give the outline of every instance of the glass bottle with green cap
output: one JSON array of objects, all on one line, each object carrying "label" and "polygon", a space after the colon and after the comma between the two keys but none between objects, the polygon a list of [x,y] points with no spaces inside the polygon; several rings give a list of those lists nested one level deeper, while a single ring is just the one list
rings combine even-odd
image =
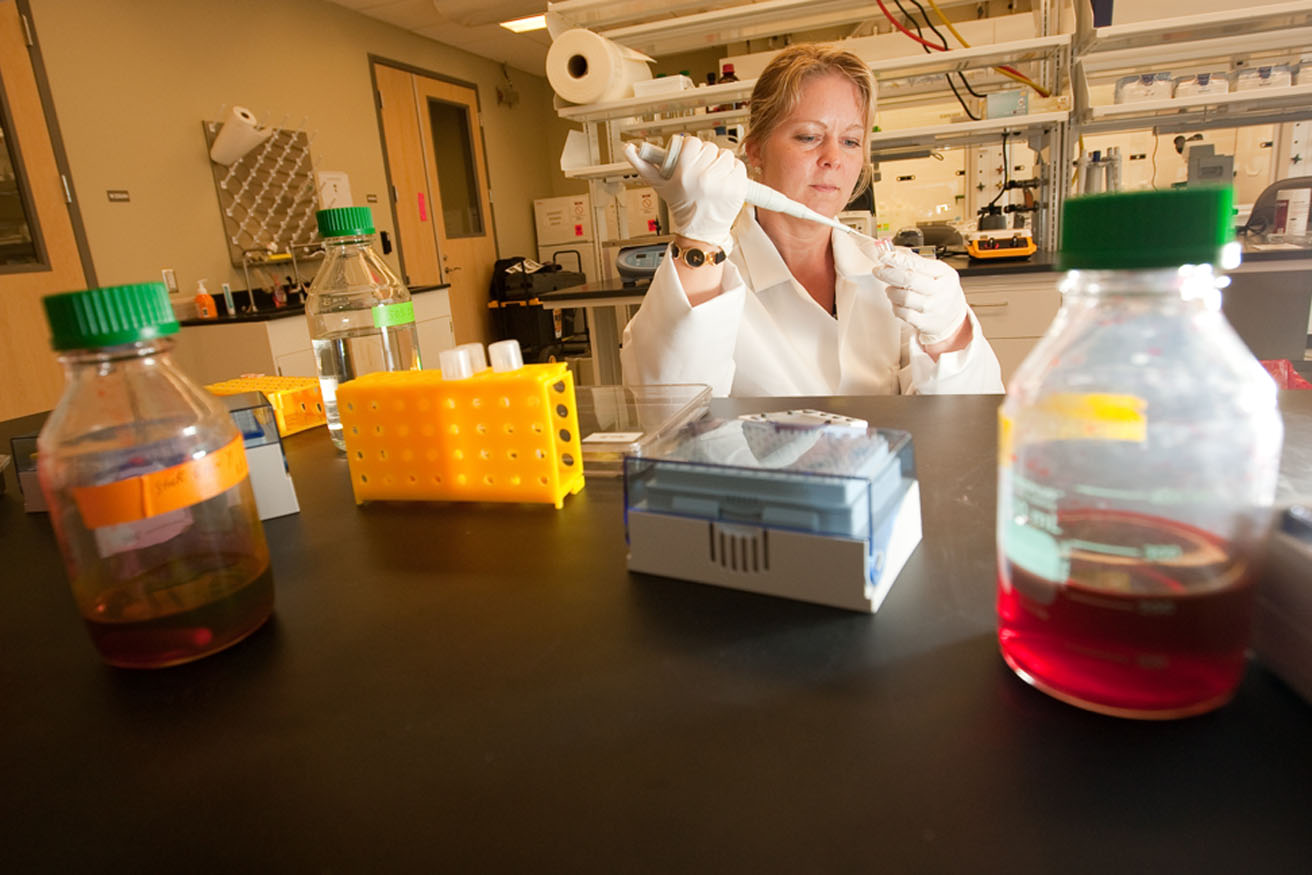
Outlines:
[{"label": "glass bottle with green cap", "polygon": [[242,437],[225,408],[174,365],[170,352],[178,326],[164,285],[156,283],[76,291],[43,299],[54,347],[65,369],[66,389],[38,436],[38,472],[79,611],[102,658],[113,666],[152,668],[192,661],[240,641],[260,626],[273,611],[274,589],[267,545],[249,479]]},{"label": "glass bottle with green cap", "polygon": [[310,287],[305,306],[331,440],[343,452],[345,447],[336,401],[337,385],[371,372],[419,369],[422,365],[410,293],[374,249],[371,242],[375,229],[369,207],[345,207],[322,210],[317,213],[319,231],[325,242],[326,255]]},{"label": "glass bottle with green cap", "polygon": [[1220,312],[1220,297],[1227,280],[1216,271],[1238,266],[1238,247],[1232,240],[1232,191],[1228,188],[1191,188],[1075,198],[1065,202],[1059,266],[1066,271],[1061,308],[1047,332],[1014,375],[999,414],[998,561],[997,605],[999,642],[1004,659],[1022,679],[1059,699],[1091,710],[1132,718],[1165,719],[1206,712],[1228,701],[1242,678],[1255,600],[1256,564],[1274,500],[1283,434],[1275,384]]}]

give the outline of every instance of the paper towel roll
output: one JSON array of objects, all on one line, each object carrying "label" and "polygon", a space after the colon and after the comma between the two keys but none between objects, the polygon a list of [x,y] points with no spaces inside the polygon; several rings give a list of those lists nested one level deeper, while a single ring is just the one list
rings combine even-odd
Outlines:
[{"label": "paper towel roll", "polygon": [[648,64],[654,60],[641,53],[622,46],[586,29],[566,30],[553,40],[546,59],[547,78],[558,96],[570,102],[582,104],[614,101],[633,96],[632,83],[652,78]]},{"label": "paper towel roll", "polygon": [[259,126],[254,115],[244,107],[233,105],[224,121],[222,127],[211,148],[210,156],[213,161],[224,166],[229,166],[238,161],[252,149],[263,142],[274,133],[274,129]]}]

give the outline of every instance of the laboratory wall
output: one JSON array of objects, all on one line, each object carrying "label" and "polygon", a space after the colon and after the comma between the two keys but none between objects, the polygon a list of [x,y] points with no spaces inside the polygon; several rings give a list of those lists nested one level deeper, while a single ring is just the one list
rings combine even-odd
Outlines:
[{"label": "laboratory wall", "polygon": [[[377,227],[393,231],[382,148],[370,80],[370,54],[477,85],[494,202],[497,243],[500,252],[533,252],[532,199],[560,193],[565,186],[557,165],[565,130],[551,109],[552,93],[542,73],[507,69],[521,100],[513,107],[497,104],[496,88],[506,81],[501,65],[319,0],[131,0],[29,0],[98,282],[108,284],[160,279],[160,268],[172,267],[187,300],[198,278],[244,286],[241,270],[229,262],[201,121],[217,119],[224,104],[245,104],[263,121],[308,131],[319,169],[347,172],[354,202],[363,205],[371,194]],[[128,190],[129,202],[109,203],[108,189]]]}]

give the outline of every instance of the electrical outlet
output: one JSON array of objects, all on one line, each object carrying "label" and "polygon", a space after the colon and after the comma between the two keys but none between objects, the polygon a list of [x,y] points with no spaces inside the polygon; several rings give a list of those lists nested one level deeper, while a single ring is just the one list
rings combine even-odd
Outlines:
[{"label": "electrical outlet", "polygon": [[163,282],[170,295],[178,293],[178,288],[174,270],[170,268],[163,268],[162,272]]}]

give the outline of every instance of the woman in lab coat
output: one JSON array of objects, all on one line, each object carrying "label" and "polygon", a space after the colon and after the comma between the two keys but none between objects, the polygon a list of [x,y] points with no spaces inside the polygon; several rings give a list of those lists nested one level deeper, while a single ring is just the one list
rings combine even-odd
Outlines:
[{"label": "woman in lab coat", "polygon": [[[816,223],[743,205],[749,169],[729,151],[687,136],[671,177],[666,180],[628,144],[625,156],[667,203],[675,239],[657,270],[640,309],[623,332],[622,364],[626,384],[706,382],[717,396],[812,396],[838,394],[986,393],[1003,391],[998,362],[963,294],[957,274],[945,264],[902,250],[883,261],[857,238]],[[750,129],[742,146],[753,178],[826,216],[835,216],[871,179],[867,148],[874,88],[867,66],[852,54],[813,44],[786,48],[762,71],[750,100]]]}]

